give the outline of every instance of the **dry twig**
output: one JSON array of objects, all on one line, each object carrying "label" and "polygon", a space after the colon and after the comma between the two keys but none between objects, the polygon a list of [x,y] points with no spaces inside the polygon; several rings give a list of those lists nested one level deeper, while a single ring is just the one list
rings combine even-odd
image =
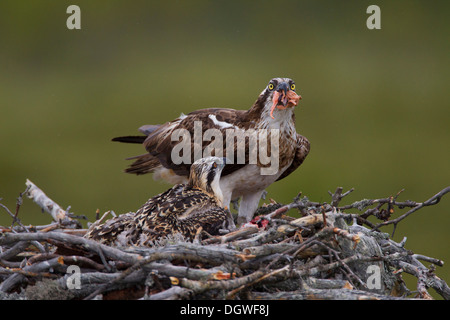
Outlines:
[{"label": "dry twig", "polygon": [[[30,197],[52,216],[53,223],[31,228],[23,225],[18,216],[22,200],[18,204],[14,213],[0,203],[13,221],[10,227],[0,227],[0,290],[5,294],[18,292],[26,297],[43,299],[53,297],[64,299],[121,298],[130,297],[130,289],[134,298],[151,299],[240,299],[244,298],[259,299],[400,299],[417,292],[416,298],[426,299],[431,297],[428,291],[431,287],[444,299],[450,299],[450,289],[444,281],[436,276],[434,268],[443,266],[444,261],[406,250],[404,242],[396,243],[379,230],[384,226],[398,223],[413,213],[427,206],[434,205],[449,191],[450,187],[444,189],[423,203],[396,200],[401,193],[383,199],[363,200],[347,205],[339,204],[353,189],[345,192],[339,187],[331,196],[330,203],[313,202],[299,194],[290,204],[282,205],[273,202],[259,211],[265,213],[257,218],[268,223],[246,226],[233,232],[218,236],[205,235],[200,230],[193,244],[180,239],[168,239],[150,248],[130,247],[126,248],[110,247],[82,237],[86,230],[80,228],[80,224],[31,182],[27,181],[27,190],[23,193]],[[402,271],[417,277],[417,287],[413,290],[406,288],[401,277]],[[69,289],[73,274],[67,271],[70,266],[77,266],[80,289]],[[295,218],[285,215],[291,208],[301,212],[301,217]],[[408,212],[393,219],[389,219],[396,211],[408,207]],[[378,223],[367,221],[370,216],[382,221]],[[431,263],[433,267],[426,268],[419,260]],[[41,283],[46,290],[35,290]],[[374,277],[368,270],[375,270]]]}]

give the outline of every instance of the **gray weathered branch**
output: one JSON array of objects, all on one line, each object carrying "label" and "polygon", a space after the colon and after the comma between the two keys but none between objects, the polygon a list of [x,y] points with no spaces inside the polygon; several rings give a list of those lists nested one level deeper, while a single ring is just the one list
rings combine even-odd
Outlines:
[{"label": "gray weathered branch", "polygon": [[[399,194],[381,199],[363,200],[347,205],[340,204],[353,189],[346,192],[339,188],[332,194],[330,204],[311,201],[299,195],[287,205],[273,203],[259,211],[265,213],[258,218],[267,221],[267,227],[259,228],[255,225],[248,225],[232,232],[216,236],[200,234],[194,243],[168,239],[149,248],[135,247],[110,247],[82,237],[86,231],[59,206],[28,180],[26,194],[52,216],[53,222],[42,226],[25,227],[14,213],[1,204],[17,225],[0,227],[0,293],[7,294],[18,292],[30,299],[88,299],[128,297],[129,292],[134,292],[136,298],[149,299],[311,299],[380,299],[431,298],[428,288],[433,288],[443,299],[450,299],[450,287],[436,275],[436,269],[445,265],[442,260],[413,252],[405,248],[405,240],[397,244],[387,234],[380,231],[386,225],[399,223],[417,210],[437,204],[442,197],[450,191],[450,187],[443,189],[425,202],[398,201]],[[71,265],[79,266],[80,290],[69,289],[68,283],[73,275],[66,272]],[[416,288],[407,289],[402,279],[402,273],[408,273],[417,278]],[[291,209],[297,210],[302,216],[295,218],[285,215]],[[394,211],[409,208],[406,213],[392,219]],[[366,219],[371,215],[382,222],[374,223]],[[379,273],[377,278],[372,278],[369,269]],[[433,264],[426,268],[422,262]]]}]

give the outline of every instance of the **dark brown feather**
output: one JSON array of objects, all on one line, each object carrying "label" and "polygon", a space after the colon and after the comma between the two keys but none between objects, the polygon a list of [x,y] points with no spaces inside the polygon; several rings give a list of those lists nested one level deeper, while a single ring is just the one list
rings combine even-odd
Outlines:
[{"label": "dark brown feather", "polygon": [[111,140],[111,141],[118,142],[130,143],[141,144],[144,142],[147,137],[145,136],[124,136],[120,137],[116,137]]},{"label": "dark brown feather", "polygon": [[[173,128],[171,128],[175,121],[169,122],[161,126],[150,134],[144,142],[145,149],[153,156],[158,159],[163,167],[173,170],[177,175],[188,176],[191,164],[174,164],[171,157],[172,150],[180,141],[171,141],[171,134],[174,129],[186,129],[190,134],[192,144],[195,138],[194,133],[194,126],[196,121],[202,122],[202,137],[206,130],[213,128],[220,129],[223,133],[223,146],[226,147],[226,140],[225,129],[214,125],[213,120],[208,116],[215,115],[217,120],[247,129],[253,124],[254,126],[254,121],[248,120],[248,111],[220,108],[210,108],[197,110],[190,113]],[[229,174],[243,167],[246,164],[237,164],[235,160],[233,164],[228,164],[224,169],[222,176]],[[202,155],[204,150],[211,142],[207,141],[202,144]],[[193,151],[191,154],[191,163],[195,162]],[[225,151],[222,156],[229,158]],[[235,159],[238,153],[234,152]]]},{"label": "dark brown feather", "polygon": [[303,162],[308,154],[309,154],[310,148],[310,144],[308,140],[309,139],[307,139],[301,135],[297,134],[297,146],[295,151],[295,155],[292,163],[282,174],[276,181],[278,181],[286,177],[296,170]]},{"label": "dark brown feather", "polygon": [[161,165],[158,159],[149,154],[144,154],[138,156],[127,158],[127,160],[135,160],[129,167],[125,169],[126,174],[127,173],[131,173],[139,175],[153,172],[155,168],[159,167]]}]

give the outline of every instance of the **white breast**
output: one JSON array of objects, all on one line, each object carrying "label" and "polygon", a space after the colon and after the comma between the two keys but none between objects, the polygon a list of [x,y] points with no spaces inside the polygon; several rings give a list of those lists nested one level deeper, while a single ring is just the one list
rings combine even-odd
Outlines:
[{"label": "white breast", "polygon": [[252,194],[259,190],[262,191],[278,179],[288,166],[280,169],[276,175],[261,175],[261,168],[256,165],[250,164],[228,175],[222,177],[220,181],[220,187],[224,196],[224,205],[228,197],[231,200],[235,199],[246,194]]}]

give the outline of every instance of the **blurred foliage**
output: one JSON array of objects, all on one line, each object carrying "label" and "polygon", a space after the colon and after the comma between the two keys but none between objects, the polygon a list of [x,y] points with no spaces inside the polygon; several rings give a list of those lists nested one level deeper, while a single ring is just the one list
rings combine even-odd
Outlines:
[{"label": "blurred foliage", "polygon": [[[248,109],[271,78],[281,76],[293,78],[303,99],[297,110],[297,130],[311,141],[312,151],[302,167],[289,177],[269,187],[269,197],[286,204],[300,191],[314,201],[329,201],[328,190],[334,191],[337,186],[357,189],[344,202],[394,195],[405,187],[400,199],[424,201],[449,184],[450,135],[449,120],[450,40],[449,1],[375,1],[381,8],[381,30],[367,30],[366,25],[368,1],[132,1],[95,1],[3,0],[0,4],[0,190],[1,203],[14,210],[17,195],[25,189],[25,181],[28,177],[62,206],[71,206],[73,212],[87,215],[92,221],[97,208],[102,212],[111,209],[118,213],[136,210],[147,198],[167,189],[169,185],[154,181],[151,176],[132,176],[121,173],[127,163],[123,158],[143,153],[141,146],[110,143],[111,137],[136,133],[142,124],[161,123],[201,107],[226,107]],[[450,200],[445,198],[435,207],[423,209],[400,223],[396,231],[396,241],[408,236],[406,245],[415,251],[450,262],[449,242]],[[25,200],[19,215],[25,224],[43,224],[49,222],[49,216],[40,214],[36,206]],[[68,30],[66,9],[72,3],[81,7],[81,30]],[[450,270],[447,265],[436,272],[449,282]],[[10,224],[10,219],[1,208],[0,224]]]}]

